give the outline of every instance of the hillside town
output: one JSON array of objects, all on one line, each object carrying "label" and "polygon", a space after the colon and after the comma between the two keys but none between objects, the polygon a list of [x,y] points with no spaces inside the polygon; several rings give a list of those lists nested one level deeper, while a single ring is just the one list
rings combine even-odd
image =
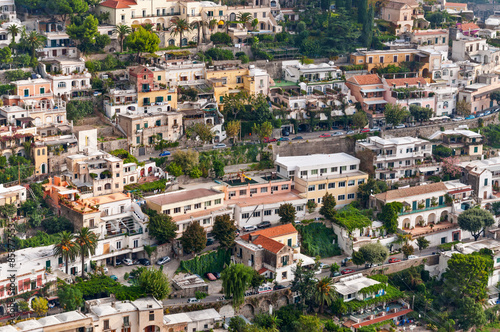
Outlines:
[{"label": "hillside town", "polygon": [[499,331],[500,321],[500,3],[478,0],[453,3],[442,0],[323,0],[316,2],[281,0],[164,1],[154,0],[0,0],[0,267],[0,332],[147,332],[202,331],[259,332]]}]

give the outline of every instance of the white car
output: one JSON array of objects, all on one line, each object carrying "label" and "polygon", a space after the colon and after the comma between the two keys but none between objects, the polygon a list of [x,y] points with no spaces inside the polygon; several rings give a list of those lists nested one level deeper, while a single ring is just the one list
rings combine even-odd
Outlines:
[{"label": "white car", "polygon": [[416,259],[419,257],[415,255],[410,255],[409,254],[408,259]]},{"label": "white car", "polygon": [[457,117],[453,118],[453,121],[458,122],[458,121],[462,121],[465,119],[462,117]]},{"label": "white car", "polygon": [[187,302],[188,303],[200,303],[201,301],[201,300],[194,298],[189,298]]},{"label": "white car", "polygon": [[329,265],[324,263],[320,263],[319,265],[320,269],[325,269],[329,267]]},{"label": "white car", "polygon": [[396,129],[399,129],[406,128],[406,125],[404,124],[400,124],[393,127]]},{"label": "white car", "polygon": [[344,132],[338,131],[334,132],[333,131],[332,136],[343,136],[344,134]]},{"label": "white car", "polygon": [[380,127],[374,127],[370,129],[370,132],[374,132],[381,131]]},{"label": "white car", "polygon": [[158,265],[163,265],[167,263],[171,260],[169,256],[165,256],[161,258],[155,263]]},{"label": "white car", "polygon": [[129,266],[133,265],[133,261],[130,259],[126,258],[122,260],[122,263],[128,266]]},{"label": "white car", "polygon": [[103,267],[103,271],[105,275],[106,274],[109,272],[109,269],[106,267]]},{"label": "white car", "polygon": [[214,144],[213,149],[217,149],[226,148],[226,144],[222,143],[220,143],[215,145]]}]

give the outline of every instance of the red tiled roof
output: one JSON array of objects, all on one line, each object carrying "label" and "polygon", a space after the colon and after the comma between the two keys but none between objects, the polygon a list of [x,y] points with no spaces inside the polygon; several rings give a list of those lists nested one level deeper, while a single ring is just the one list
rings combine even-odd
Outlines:
[{"label": "red tiled roof", "polygon": [[271,238],[277,237],[289,234],[296,233],[297,231],[294,226],[290,223],[289,223],[287,224],[286,224],[269,228],[256,231],[251,233],[251,235],[262,235],[266,237]]},{"label": "red tiled roof", "polygon": [[445,7],[467,7],[467,4],[465,3],[456,3],[446,2]]},{"label": "red tiled roof", "polygon": [[392,313],[387,315],[375,318],[371,320],[366,321],[356,324],[352,325],[352,327],[357,329],[358,328],[374,324],[391,319],[407,314],[413,311],[412,309],[406,309],[396,313]]},{"label": "red tiled roof", "polygon": [[459,28],[463,31],[474,30],[478,30],[480,29],[479,26],[474,23],[467,23],[459,25]]},{"label": "red tiled roof", "polygon": [[455,194],[462,193],[470,191],[472,191],[472,188],[465,188],[467,189],[462,189],[451,191],[447,194]]},{"label": "red tiled roof", "polygon": [[139,66],[132,68],[130,68],[129,73],[132,75],[136,76],[140,73],[147,73],[149,74],[153,72],[148,68],[146,66],[140,65]]},{"label": "red tiled roof", "polygon": [[285,245],[281,243],[262,235],[257,235],[257,237],[252,240],[250,240],[250,235],[254,235],[253,232],[252,234],[248,234],[241,236],[241,240],[242,239],[247,242],[251,243],[255,245],[259,245],[263,248],[267,250],[276,254],[277,253],[282,249],[286,246]]},{"label": "red tiled roof", "polygon": [[107,0],[99,4],[100,6],[117,9],[128,8],[131,6],[138,4],[135,1],[131,0]]},{"label": "red tiled roof", "polygon": [[448,32],[444,30],[417,30],[419,31],[415,31],[414,34],[416,36],[429,35],[444,34],[448,35]]},{"label": "red tiled roof", "polygon": [[439,183],[435,183],[417,186],[392,190],[382,193],[374,195],[378,199],[386,202],[398,199],[402,199],[414,196],[428,194],[440,191],[446,191],[447,189],[446,185],[442,182],[437,182]]},{"label": "red tiled roof", "polygon": [[374,74],[369,74],[367,75],[362,75],[354,76],[349,79],[349,81],[353,80],[356,83],[360,85],[364,85],[381,84],[382,82],[378,75]]},{"label": "red tiled roof", "polygon": [[266,272],[267,271],[269,270],[266,268],[262,268],[257,272],[260,274],[262,274]]},{"label": "red tiled roof", "polygon": [[386,82],[391,86],[395,85],[398,86],[404,86],[407,84],[410,86],[418,85],[419,82],[421,85],[425,85],[427,83],[423,77],[411,77],[409,78],[404,78],[390,79],[386,79]]}]

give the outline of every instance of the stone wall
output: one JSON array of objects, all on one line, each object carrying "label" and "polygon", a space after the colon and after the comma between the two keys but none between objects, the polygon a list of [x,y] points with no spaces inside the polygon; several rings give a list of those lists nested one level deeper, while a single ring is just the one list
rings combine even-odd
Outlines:
[{"label": "stone wall", "polygon": [[118,139],[120,140],[115,140],[103,142],[98,142],[97,146],[98,148],[99,149],[104,151],[107,152],[113,151],[119,149],[123,149],[128,151],[128,144],[127,139]]},{"label": "stone wall", "polygon": [[334,137],[326,139],[317,138],[306,140],[301,140],[284,142],[280,142],[279,147],[276,142],[272,144],[273,150],[273,158],[275,159],[278,154],[281,156],[291,156],[306,155],[314,153],[317,154],[326,154],[344,152],[354,155],[354,150],[355,140],[343,137]]}]

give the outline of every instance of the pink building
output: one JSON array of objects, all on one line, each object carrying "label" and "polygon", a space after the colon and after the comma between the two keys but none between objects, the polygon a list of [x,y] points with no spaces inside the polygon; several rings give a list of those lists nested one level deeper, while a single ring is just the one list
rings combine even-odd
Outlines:
[{"label": "pink building", "polygon": [[388,92],[386,98],[389,103],[398,104],[409,108],[410,105],[416,105],[433,109],[435,109],[435,99],[434,92],[431,91],[425,79],[421,77],[413,77],[409,78],[385,79],[384,85]]},{"label": "pink building", "polygon": [[380,122],[384,117],[385,104],[388,102],[385,97],[386,93],[386,89],[381,78],[376,74],[370,74],[366,75],[353,76],[346,81],[346,85],[351,91],[351,93],[361,105],[362,109],[367,113],[371,126],[383,124]]}]

